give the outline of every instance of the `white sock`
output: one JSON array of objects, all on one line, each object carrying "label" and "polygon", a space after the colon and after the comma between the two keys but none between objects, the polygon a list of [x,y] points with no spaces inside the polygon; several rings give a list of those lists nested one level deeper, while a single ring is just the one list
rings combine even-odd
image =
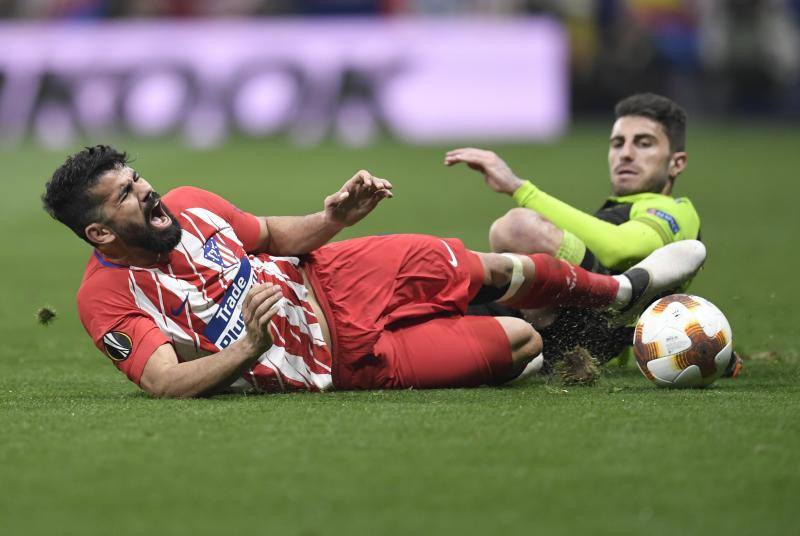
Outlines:
[{"label": "white sock", "polygon": [[628,305],[632,297],[632,288],[631,281],[625,275],[617,275],[612,277],[617,280],[619,284],[619,287],[616,295],[611,307],[615,309],[620,309]]},{"label": "white sock", "polygon": [[541,370],[544,362],[544,358],[543,353],[540,352],[536,357],[530,361],[519,375],[506,383],[517,383],[526,380],[537,373]]}]

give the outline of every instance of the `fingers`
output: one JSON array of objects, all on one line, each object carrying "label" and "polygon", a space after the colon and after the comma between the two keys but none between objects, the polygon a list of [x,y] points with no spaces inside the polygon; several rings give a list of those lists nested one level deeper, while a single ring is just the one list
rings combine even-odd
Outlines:
[{"label": "fingers", "polygon": [[242,304],[242,315],[245,321],[246,329],[246,349],[253,355],[258,355],[265,351],[272,345],[273,341],[269,326],[273,318],[278,314],[280,307],[277,306],[283,298],[281,286],[270,283],[252,285]]},{"label": "fingers", "polygon": [[390,190],[394,187],[393,186],[390,181],[380,178],[375,177],[375,189],[378,190]]},{"label": "fingers", "polygon": [[447,152],[444,159],[444,165],[451,166],[461,162],[475,165],[486,166],[490,165],[497,157],[494,152],[480,149],[467,147],[468,148],[458,148]]},{"label": "fingers", "polygon": [[373,187],[361,189],[354,195],[357,200],[368,200],[377,202],[383,199],[393,198],[394,194],[390,191],[391,185],[387,187],[381,183],[388,182],[381,179],[376,179],[373,183]]},{"label": "fingers", "polygon": [[387,189],[381,189],[383,190],[378,190],[374,192],[373,197],[377,198],[378,200],[391,198],[395,197],[393,193]]},{"label": "fingers", "polygon": [[[387,192],[394,187],[390,181],[374,176],[369,172],[365,170],[361,170],[345,183],[334,199],[334,203],[340,203],[352,196],[359,198],[376,195],[380,192]],[[394,196],[390,193],[388,194],[382,193],[377,196],[381,199]]]},{"label": "fingers", "polygon": [[245,322],[249,322],[252,317],[253,308],[252,304],[254,299],[257,294],[262,293],[266,290],[265,285],[254,285],[248,292],[244,299],[242,306],[242,314],[245,320]]},{"label": "fingers", "polygon": [[259,325],[263,327],[264,318],[271,319],[277,312],[278,308],[274,307],[283,297],[283,295],[278,286],[273,286],[273,289],[278,289],[276,292],[266,297],[262,303],[256,308],[253,314],[253,318],[257,320]]},{"label": "fingers", "polygon": [[369,172],[365,170],[359,170],[345,185],[345,187],[349,185],[359,185],[366,189],[373,190],[391,189],[393,187],[391,183],[384,179],[374,176]]},{"label": "fingers", "polygon": [[269,283],[257,284],[252,287],[246,296],[242,308],[242,313],[247,324],[251,323],[254,319],[258,319],[263,314],[283,297],[280,287]]},{"label": "fingers", "polygon": [[360,186],[367,188],[371,188],[373,186],[375,177],[373,177],[371,173],[366,170],[361,169],[353,177],[346,182],[341,190],[353,188]]},{"label": "fingers", "polygon": [[258,325],[260,329],[264,331],[264,333],[271,336],[267,328],[268,328],[273,318],[278,312],[278,307],[273,306],[262,314],[258,319]]}]

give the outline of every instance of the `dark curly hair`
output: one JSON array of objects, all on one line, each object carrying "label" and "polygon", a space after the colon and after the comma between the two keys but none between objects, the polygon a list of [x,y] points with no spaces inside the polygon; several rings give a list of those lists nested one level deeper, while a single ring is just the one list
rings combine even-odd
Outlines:
[{"label": "dark curly hair", "polygon": [[98,145],[87,148],[69,157],[53,174],[51,179],[45,184],[45,192],[41,198],[45,209],[51,216],[68,227],[82,239],[91,244],[85,233],[85,227],[94,222],[104,221],[100,210],[100,200],[91,194],[91,190],[101,176],[109,170],[126,165],[128,161],[127,153],[118,151],[109,145]]},{"label": "dark curly hair", "polygon": [[686,130],[687,116],[685,110],[672,100],[663,96],[651,93],[642,93],[630,96],[617,103],[615,107],[615,115],[616,119],[626,116],[642,116],[657,122],[662,125],[669,141],[671,152],[684,151],[686,142]]}]

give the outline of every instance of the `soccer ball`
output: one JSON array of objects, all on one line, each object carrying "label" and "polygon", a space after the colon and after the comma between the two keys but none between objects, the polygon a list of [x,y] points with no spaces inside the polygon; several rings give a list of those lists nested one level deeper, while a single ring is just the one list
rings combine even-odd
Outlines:
[{"label": "soccer ball", "polygon": [[634,352],[639,368],[644,375],[659,386],[678,387],[706,387],[715,381],[727,367],[732,355],[732,332],[728,321],[722,312],[710,302],[701,297],[683,294],[674,294],[657,300],[644,311],[637,323],[634,336]]}]

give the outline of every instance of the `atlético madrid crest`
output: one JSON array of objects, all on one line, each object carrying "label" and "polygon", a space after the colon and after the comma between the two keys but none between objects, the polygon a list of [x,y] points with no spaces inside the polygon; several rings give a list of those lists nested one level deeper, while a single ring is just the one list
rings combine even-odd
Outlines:
[{"label": "atl\u00e9tico madrid crest", "polygon": [[126,334],[119,331],[107,332],[103,337],[103,342],[106,353],[113,361],[122,361],[128,358],[132,350],[132,339]]}]

